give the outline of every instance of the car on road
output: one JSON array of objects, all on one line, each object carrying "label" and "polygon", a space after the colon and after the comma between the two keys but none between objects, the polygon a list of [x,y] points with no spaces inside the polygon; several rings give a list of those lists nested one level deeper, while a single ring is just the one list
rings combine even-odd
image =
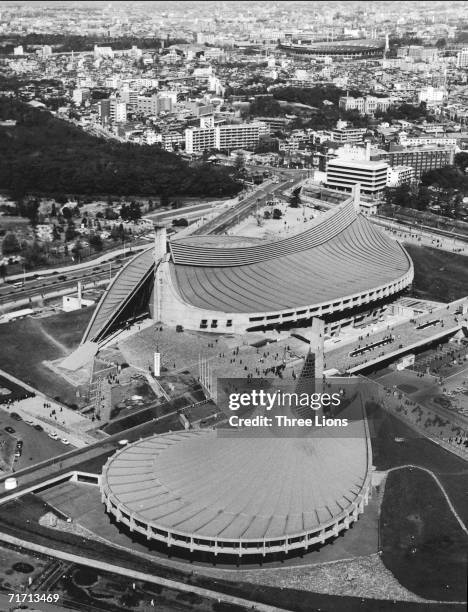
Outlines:
[{"label": "car on road", "polygon": [[4,428],[6,432],[11,434],[15,433],[15,429],[9,426],[8,426]]},{"label": "car on road", "polygon": [[17,449],[19,449],[23,447],[23,440],[17,440],[16,445]]},{"label": "car on road", "polygon": [[67,277],[65,275],[61,275],[57,277],[59,279],[57,280],[63,281],[67,280]]}]

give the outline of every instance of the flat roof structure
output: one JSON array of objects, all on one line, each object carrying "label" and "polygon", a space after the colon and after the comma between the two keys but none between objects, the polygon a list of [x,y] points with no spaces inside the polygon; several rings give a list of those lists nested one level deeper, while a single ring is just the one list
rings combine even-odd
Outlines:
[{"label": "flat roof structure", "polygon": [[318,437],[289,437],[262,436],[253,439],[238,432],[232,437],[224,437],[214,430],[186,431],[153,436],[127,446],[111,457],[103,469],[101,484],[102,499],[108,512],[130,529],[167,545],[197,551],[239,556],[259,555],[303,549],[336,536],[358,518],[368,500],[370,489],[371,451],[365,418],[350,424],[346,437],[326,432]]}]

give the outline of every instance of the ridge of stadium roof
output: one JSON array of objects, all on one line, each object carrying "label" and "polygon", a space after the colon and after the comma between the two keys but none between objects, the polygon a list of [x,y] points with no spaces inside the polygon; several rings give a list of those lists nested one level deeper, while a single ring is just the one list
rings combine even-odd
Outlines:
[{"label": "ridge of stadium roof", "polygon": [[281,239],[268,239],[250,246],[239,246],[236,240],[234,244],[229,245],[229,237],[221,237],[221,245],[207,244],[204,235],[193,236],[189,239],[171,240],[170,245],[173,262],[178,265],[207,266],[211,267],[222,266],[236,266],[253,264],[270,259],[301,252],[318,246],[332,239],[350,225],[357,217],[353,199],[349,197],[347,201],[328,211],[320,218],[309,223],[307,228]]}]

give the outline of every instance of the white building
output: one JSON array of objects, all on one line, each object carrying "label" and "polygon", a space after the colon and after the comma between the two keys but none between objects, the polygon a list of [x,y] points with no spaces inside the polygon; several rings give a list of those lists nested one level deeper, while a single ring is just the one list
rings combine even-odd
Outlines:
[{"label": "white building", "polygon": [[94,49],[94,56],[96,59],[105,58],[112,58],[114,57],[114,53],[111,47],[101,47],[95,44]]},{"label": "white building", "polygon": [[363,136],[367,130],[364,128],[360,128],[348,127],[347,122],[343,121],[338,121],[336,128],[324,133],[330,140],[341,143],[355,143],[362,142]]},{"label": "white building", "polygon": [[353,160],[337,158],[328,161],[326,186],[333,189],[351,191],[356,184],[360,183],[362,193],[369,194],[377,194],[382,191],[387,186],[388,164],[384,161]]},{"label": "white building", "polygon": [[13,55],[18,56],[18,55],[22,55],[24,54],[24,50],[22,45],[21,45],[14,47],[13,51]]},{"label": "white building", "polygon": [[456,66],[459,68],[464,68],[468,67],[468,46],[460,51],[459,51],[457,55]]},{"label": "white building", "polygon": [[387,97],[383,98],[372,96],[359,97],[355,98],[350,96],[345,96],[339,98],[339,108],[346,111],[353,110],[357,110],[360,114],[365,115],[373,114],[378,111],[380,112],[384,112],[393,104],[393,100]]},{"label": "white building", "polygon": [[401,166],[388,167],[387,180],[387,187],[396,187],[406,183],[411,183],[414,179],[414,171],[413,167],[409,166],[405,166],[401,165]]},{"label": "white building", "polygon": [[110,117],[113,122],[117,123],[121,123],[126,122],[127,118],[127,107],[126,103],[111,97],[110,102]]},{"label": "white building", "polygon": [[428,106],[434,106],[442,104],[446,96],[446,90],[441,88],[434,88],[433,86],[429,86],[422,89],[418,92],[418,102],[420,103],[424,102]]},{"label": "white building", "polygon": [[213,148],[221,150],[245,149],[250,150],[257,147],[263,126],[258,122],[252,123],[225,125],[203,128],[188,128],[185,132],[185,138],[186,152],[190,154]]}]

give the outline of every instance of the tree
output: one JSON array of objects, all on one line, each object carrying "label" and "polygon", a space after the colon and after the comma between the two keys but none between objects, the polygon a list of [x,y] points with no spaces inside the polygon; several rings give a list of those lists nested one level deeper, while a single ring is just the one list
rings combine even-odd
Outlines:
[{"label": "tree", "polygon": [[47,258],[43,247],[35,239],[30,245],[29,243],[25,249],[23,249],[23,253],[25,261],[25,265],[28,269],[43,264],[47,262]]},{"label": "tree", "polygon": [[277,208],[276,207],[273,211],[273,219],[278,220],[282,218],[283,214],[281,210]]},{"label": "tree", "polygon": [[235,171],[237,175],[240,175],[244,172],[245,168],[245,158],[243,154],[242,153],[238,153],[235,158],[234,165]]},{"label": "tree", "polygon": [[38,219],[39,202],[36,198],[32,200],[22,201],[18,207],[18,211],[20,216],[28,218],[32,226],[34,227],[37,225]]},{"label": "tree", "polygon": [[424,185],[420,185],[418,192],[416,203],[417,203],[417,209],[423,211],[427,209],[431,203],[431,194],[428,188]]},{"label": "tree", "polygon": [[129,212],[129,219],[134,222],[140,219],[141,219],[142,215],[141,206],[140,204],[134,201],[132,201],[130,205]]},{"label": "tree", "polygon": [[466,172],[466,168],[468,168],[468,152],[464,151],[458,152],[455,156],[454,160],[455,164],[461,171]]},{"label": "tree", "polygon": [[92,234],[89,239],[89,243],[92,248],[97,252],[98,252],[102,251],[103,247],[103,243],[101,237],[97,234]]},{"label": "tree", "polygon": [[80,240],[81,239],[77,239],[72,249],[72,252],[76,258],[80,257],[83,249],[83,246]]},{"label": "tree", "polygon": [[65,233],[65,241],[70,241],[74,239],[76,235],[75,225],[72,219],[71,221],[71,218],[68,222],[67,227]]},{"label": "tree", "polygon": [[63,206],[61,212],[64,218],[68,220],[72,218],[73,214],[73,213],[70,207],[68,206]]},{"label": "tree", "polygon": [[5,237],[2,244],[2,249],[3,255],[10,255],[19,253],[21,250],[21,246],[17,237],[15,233],[8,233]]},{"label": "tree", "polygon": [[290,198],[290,207],[297,208],[299,207],[301,203],[301,199],[300,195],[301,191],[301,187],[299,186],[292,191],[292,194]]},{"label": "tree", "polygon": [[53,241],[59,241],[61,237],[61,228],[60,228],[56,225],[54,225],[52,231],[52,237]]},{"label": "tree", "polygon": [[178,218],[180,219],[175,219],[172,221],[172,225],[175,227],[187,227],[188,225],[188,220],[185,218]]}]

